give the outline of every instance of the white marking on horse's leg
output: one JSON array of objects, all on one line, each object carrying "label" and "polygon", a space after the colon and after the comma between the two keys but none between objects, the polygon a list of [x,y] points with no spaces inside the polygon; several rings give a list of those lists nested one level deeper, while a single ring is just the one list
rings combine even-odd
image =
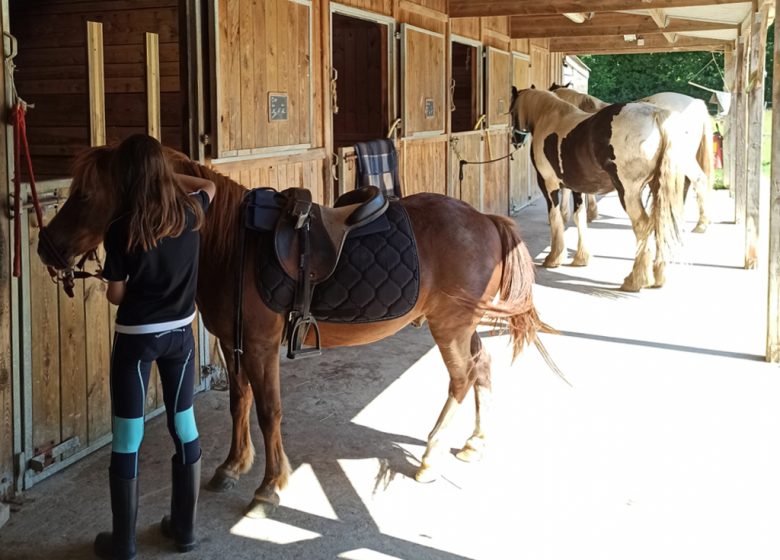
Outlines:
[{"label": "white marking on horse's leg", "polygon": [[588,229],[586,215],[586,208],[585,204],[580,204],[574,215],[574,219],[578,232],[578,246],[577,251],[571,264],[573,266],[585,266],[588,264],[590,255],[586,247],[586,243],[588,234]]},{"label": "white marking on horse's leg", "polygon": [[436,477],[431,477],[432,465],[441,453],[441,450],[438,448],[441,440],[441,433],[446,429],[454,415],[461,405],[451,394],[447,400],[434,427],[429,435],[426,450],[423,455],[420,466],[415,476],[416,480],[422,482],[431,480]]},{"label": "white marking on horse's leg", "polygon": [[485,451],[487,443],[487,434],[490,423],[492,403],[492,393],[490,387],[481,385],[474,385],[474,393],[476,410],[474,431],[456,457],[461,460],[468,462],[472,462],[481,459]]},{"label": "white marking on horse's leg", "polygon": [[561,187],[559,191],[560,195],[560,201],[561,215],[563,222],[564,226],[569,222],[570,216],[570,208],[571,190],[565,187]]},{"label": "white marking on horse's leg", "polygon": [[709,182],[706,176],[703,172],[699,171],[698,175],[695,179],[691,179],[691,187],[695,189],[699,213],[698,223],[692,231],[696,233],[701,233],[705,232],[710,222],[707,212],[709,204],[710,187]]},{"label": "white marking on horse's leg", "polygon": [[551,248],[550,252],[544,261],[543,266],[549,268],[554,268],[560,266],[565,248],[564,241],[564,223],[561,216],[561,213],[558,207],[553,207],[549,213],[549,217],[551,232]]},{"label": "white marking on horse's leg", "polygon": [[652,223],[641,202],[641,191],[634,196],[625,196],[625,207],[631,221],[633,230],[637,241],[637,251],[632,271],[624,280],[621,291],[637,292],[651,284],[650,271],[651,260],[648,245],[648,240],[652,227]]},{"label": "white marking on horse's leg", "polygon": [[595,194],[590,194],[586,195],[587,200],[587,220],[589,223],[595,220],[599,217],[598,205]]}]

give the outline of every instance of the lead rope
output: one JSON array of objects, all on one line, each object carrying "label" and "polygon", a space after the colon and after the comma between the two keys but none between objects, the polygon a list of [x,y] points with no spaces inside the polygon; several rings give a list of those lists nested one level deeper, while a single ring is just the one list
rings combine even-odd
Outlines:
[{"label": "lead rope", "polygon": [[39,229],[43,229],[43,214],[38,197],[26,130],[26,116],[27,108],[35,106],[25,102],[18,94],[13,77],[15,69],[14,59],[17,53],[17,41],[12,35],[5,33],[9,37],[11,44],[11,53],[5,59],[5,66],[6,76],[10,84],[12,96],[12,107],[10,115],[14,139],[14,220],[14,245],[13,276],[17,278],[21,276],[21,212],[22,208],[21,199],[21,177],[22,165],[21,160],[23,150],[28,177],[30,182],[30,192],[37,219]]}]

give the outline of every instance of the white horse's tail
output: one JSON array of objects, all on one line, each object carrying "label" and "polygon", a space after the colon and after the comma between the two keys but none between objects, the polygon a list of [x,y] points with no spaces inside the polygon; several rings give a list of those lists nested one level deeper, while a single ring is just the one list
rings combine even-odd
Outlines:
[{"label": "white horse's tail", "polygon": [[712,147],[713,135],[712,123],[705,105],[702,115],[703,125],[702,136],[697,153],[697,161],[707,178],[706,189],[709,191],[713,186],[714,172],[714,156]]},{"label": "white horse's tail", "polygon": [[650,182],[651,191],[653,195],[652,219],[658,250],[663,252],[657,258],[667,262],[675,250],[680,246],[683,217],[685,175],[676,152],[674,142],[674,131],[668,129],[669,112],[665,110],[659,110],[656,114],[655,118],[661,134],[661,144],[655,172]]}]

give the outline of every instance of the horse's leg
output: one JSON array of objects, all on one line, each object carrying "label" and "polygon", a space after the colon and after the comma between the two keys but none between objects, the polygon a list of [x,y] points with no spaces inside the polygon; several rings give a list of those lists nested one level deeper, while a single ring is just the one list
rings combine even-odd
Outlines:
[{"label": "horse's leg", "polygon": [[489,354],[484,350],[478,333],[474,332],[471,339],[471,354],[473,362],[474,380],[474,394],[476,411],[474,431],[461,450],[456,456],[458,459],[468,462],[476,461],[482,458],[486,445],[486,427],[490,424],[489,420],[492,398],[491,369],[491,359]]},{"label": "horse's leg", "polygon": [[572,193],[571,189],[565,187],[561,187],[560,192],[560,199],[561,215],[563,222],[564,226],[568,223],[571,216],[570,213],[570,194]]},{"label": "horse's leg", "polygon": [[468,331],[462,330],[454,336],[437,336],[436,326],[433,320],[429,317],[431,332],[440,350],[450,376],[448,397],[434,427],[429,435],[426,449],[415,477],[417,481],[424,482],[435,480],[434,463],[443,455],[440,448],[441,438],[443,433],[458,410],[474,380],[475,373],[473,359],[471,352],[471,341],[473,330]]},{"label": "horse's leg", "polygon": [[590,255],[586,247],[586,240],[588,232],[587,221],[585,214],[586,210],[585,205],[582,204],[583,200],[583,193],[573,192],[574,206],[574,219],[578,232],[578,246],[577,251],[571,264],[573,266],[585,266],[588,264]]},{"label": "horse's leg", "polygon": [[635,194],[625,196],[624,206],[631,220],[633,229],[637,242],[637,251],[632,271],[624,280],[621,290],[631,292],[637,292],[651,284],[650,277],[650,270],[651,258],[648,246],[648,239],[652,226],[650,219],[641,202],[641,190],[637,188]]},{"label": "horse's leg", "polygon": [[263,434],[266,460],[264,477],[245,513],[247,517],[257,518],[269,516],[280,502],[276,489],[283,489],[287,484],[290,473],[289,461],[283,449],[281,431],[282,408],[280,387],[279,340],[273,336],[271,341],[264,343],[255,342],[248,344],[242,357],[242,364],[254,394],[259,425]]},{"label": "horse's leg", "polygon": [[560,266],[565,249],[564,238],[564,232],[565,226],[561,214],[559,202],[559,191],[556,189],[550,193],[544,187],[542,190],[548,206],[549,220],[551,231],[551,248],[548,255],[543,262],[543,266],[549,268],[555,268]]},{"label": "horse's leg", "polygon": [[252,402],[252,395],[247,377],[242,369],[235,371],[232,348],[220,340],[220,345],[225,356],[229,379],[230,408],[232,419],[232,438],[230,450],[226,459],[217,469],[211,480],[207,485],[208,490],[220,492],[228,490],[235,486],[241,474],[245,473],[252,467],[255,452],[251,439],[249,423],[249,414]]},{"label": "horse's leg", "polygon": [[599,217],[598,205],[597,200],[595,194],[588,194],[586,198],[587,198],[587,219],[588,223],[589,223],[595,220]]},{"label": "horse's leg", "polygon": [[690,178],[692,185],[696,192],[699,215],[698,223],[692,231],[696,233],[702,233],[706,231],[709,224],[710,220],[707,214],[707,209],[709,205],[710,186],[710,182],[707,177],[697,164],[696,171]]}]

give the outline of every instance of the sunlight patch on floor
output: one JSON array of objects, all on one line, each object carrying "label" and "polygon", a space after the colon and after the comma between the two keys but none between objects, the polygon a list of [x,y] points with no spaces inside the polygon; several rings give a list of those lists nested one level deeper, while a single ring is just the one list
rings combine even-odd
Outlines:
[{"label": "sunlight patch on floor", "polygon": [[349,560],[401,560],[400,558],[381,553],[376,551],[364,548],[363,548],[345,552],[339,555],[338,558]]},{"label": "sunlight patch on floor", "polygon": [[313,468],[307,463],[303,463],[292,473],[289,483],[282,494],[282,504],[286,507],[327,519],[338,520],[338,517],[320,483]]},{"label": "sunlight patch on floor", "polygon": [[243,517],[231,528],[230,533],[234,535],[261,541],[269,542],[280,545],[287,545],[298,542],[315,539],[322,536],[321,534],[270,519],[254,519]]}]

